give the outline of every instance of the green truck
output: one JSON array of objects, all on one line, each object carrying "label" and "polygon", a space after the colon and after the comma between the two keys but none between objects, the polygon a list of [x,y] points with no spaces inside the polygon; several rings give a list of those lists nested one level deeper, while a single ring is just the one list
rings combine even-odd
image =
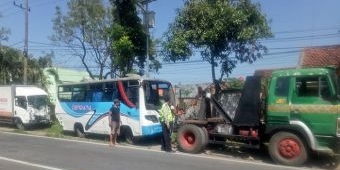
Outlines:
[{"label": "green truck", "polygon": [[226,141],[230,141],[254,148],[268,147],[268,151],[271,158],[276,162],[283,165],[298,166],[304,164],[312,153],[323,153],[338,156],[340,153],[340,83],[339,76],[333,68],[302,68],[300,69],[293,69],[277,70],[272,72],[270,77],[266,78],[259,76],[250,76],[246,78],[244,88],[240,90],[234,89],[222,91],[222,93],[213,95],[215,97],[205,97],[211,95],[203,95],[200,99],[200,110],[196,117],[192,119],[182,121],[177,128],[177,139],[178,147],[183,151],[191,153],[196,153],[202,151],[208,143],[222,143],[226,144]]}]

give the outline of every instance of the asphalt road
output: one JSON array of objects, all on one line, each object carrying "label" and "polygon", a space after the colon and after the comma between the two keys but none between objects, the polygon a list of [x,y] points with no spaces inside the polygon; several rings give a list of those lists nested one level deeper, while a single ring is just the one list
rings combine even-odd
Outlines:
[{"label": "asphalt road", "polygon": [[302,168],[279,166],[271,164],[254,161],[249,161],[237,159],[221,157],[204,154],[193,155],[179,152],[173,153],[167,153],[156,150],[143,147],[119,145],[115,147],[110,147],[105,143],[90,142],[51,138],[4,132],[0,132],[0,170],[12,170],[16,169],[25,170],[38,170],[42,169],[55,170],[115,170],[151,170],[185,170],[205,170],[246,169],[259,170],[274,169],[278,170],[301,169],[309,169],[307,168]]}]

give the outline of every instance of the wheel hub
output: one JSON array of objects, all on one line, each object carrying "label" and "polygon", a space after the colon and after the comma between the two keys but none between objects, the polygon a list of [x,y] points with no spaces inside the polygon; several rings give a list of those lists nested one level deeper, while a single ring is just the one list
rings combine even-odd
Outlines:
[{"label": "wheel hub", "polygon": [[183,135],[182,140],[185,145],[190,146],[194,144],[195,142],[195,136],[191,133],[186,133],[184,134]]},{"label": "wheel hub", "polygon": [[291,159],[296,157],[301,153],[301,149],[299,145],[295,140],[291,139],[285,139],[281,141],[280,140],[278,147],[280,155],[281,155],[286,158]]}]

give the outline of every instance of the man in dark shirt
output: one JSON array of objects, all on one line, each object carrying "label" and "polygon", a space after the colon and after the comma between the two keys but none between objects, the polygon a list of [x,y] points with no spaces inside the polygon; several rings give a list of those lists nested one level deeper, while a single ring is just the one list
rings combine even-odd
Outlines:
[{"label": "man in dark shirt", "polygon": [[111,128],[110,139],[110,146],[112,146],[116,145],[117,136],[118,136],[120,129],[120,110],[119,105],[120,103],[118,99],[116,99],[114,100],[114,104],[111,108],[109,112],[109,124]]}]

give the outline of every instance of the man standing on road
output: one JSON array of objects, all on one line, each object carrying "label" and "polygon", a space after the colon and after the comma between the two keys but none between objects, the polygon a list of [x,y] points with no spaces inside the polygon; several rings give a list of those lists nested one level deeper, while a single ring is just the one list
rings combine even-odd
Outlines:
[{"label": "man standing on road", "polygon": [[119,104],[120,106],[120,101],[117,99],[114,100],[114,104],[111,108],[109,112],[109,124],[111,129],[110,136],[110,141],[109,145],[111,146],[115,146],[117,143],[117,137],[119,133],[120,129],[120,109]]},{"label": "man standing on road", "polygon": [[162,106],[160,111],[159,112],[160,116],[160,120],[162,128],[161,148],[161,150],[168,152],[174,152],[172,151],[171,142],[171,136],[170,132],[172,127],[171,127],[173,123],[173,116],[168,96],[165,96],[164,99],[165,102],[164,103]]}]

